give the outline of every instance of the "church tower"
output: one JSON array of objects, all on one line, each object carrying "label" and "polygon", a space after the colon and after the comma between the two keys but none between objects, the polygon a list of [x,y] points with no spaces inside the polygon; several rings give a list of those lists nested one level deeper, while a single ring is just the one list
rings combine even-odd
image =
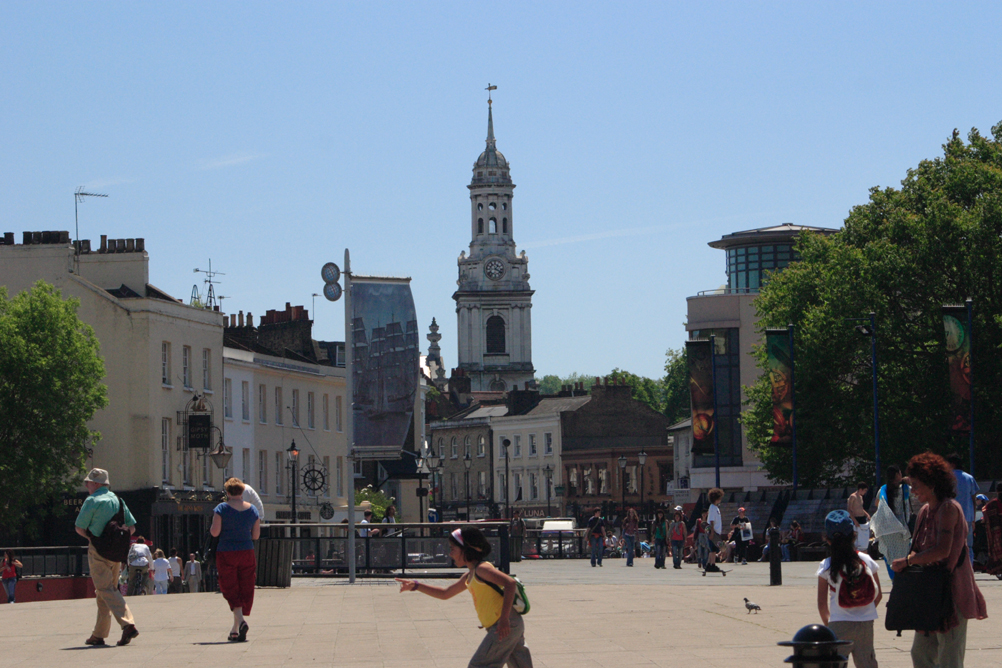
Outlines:
[{"label": "church tower", "polygon": [[458,365],[471,380],[471,391],[525,389],[525,383],[535,381],[531,353],[531,298],[533,293],[529,285],[528,260],[524,251],[517,255],[513,235],[513,191],[515,187],[510,178],[508,161],[497,149],[493,127],[492,102],[489,97],[487,147],[474,164],[473,177],[469,186],[471,207],[471,239],[468,256],[464,250],[458,258],[458,290],[452,295],[457,305],[458,335]]}]

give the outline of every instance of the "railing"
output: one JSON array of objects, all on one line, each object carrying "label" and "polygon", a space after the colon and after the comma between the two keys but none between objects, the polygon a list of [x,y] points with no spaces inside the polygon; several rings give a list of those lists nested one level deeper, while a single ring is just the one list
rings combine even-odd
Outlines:
[{"label": "railing", "polygon": [[[489,559],[498,569],[509,572],[509,539],[507,522],[477,522],[473,523],[408,523],[356,525],[356,532],[370,535],[355,535],[355,564],[357,575],[378,576],[391,571],[456,569],[449,555],[449,534],[456,528],[472,526],[484,532],[492,548]],[[348,527],[344,524],[312,524],[272,524],[262,527],[262,539],[289,541],[293,542],[292,575],[343,575],[348,573]]]},{"label": "railing", "polygon": [[717,289],[705,290],[697,292],[697,297],[732,294],[758,294],[761,288],[715,288]]},{"label": "railing", "polygon": [[89,576],[89,566],[87,558],[87,546],[47,546],[41,547],[2,548],[0,550],[11,549],[17,559],[23,563],[22,577],[54,577]]},{"label": "railing", "polygon": [[[549,531],[528,529],[522,544],[522,558],[538,558],[561,559],[590,558],[590,547],[586,529],[581,529],[566,531]],[[636,544],[638,550],[641,542],[646,540],[646,529],[637,529]]]}]

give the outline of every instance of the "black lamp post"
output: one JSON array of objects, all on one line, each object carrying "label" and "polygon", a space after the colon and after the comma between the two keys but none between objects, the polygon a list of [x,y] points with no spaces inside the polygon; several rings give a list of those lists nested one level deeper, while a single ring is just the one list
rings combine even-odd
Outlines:
[{"label": "black lamp post", "polygon": [[547,517],[551,517],[551,499],[550,494],[551,480],[553,472],[553,468],[548,464],[543,470],[546,479],[547,499]]},{"label": "black lamp post", "polygon": [[621,479],[622,501],[622,507],[621,512],[625,513],[625,497],[626,487],[625,470],[627,463],[627,458],[622,454],[618,460],[619,466],[621,470]]},{"label": "black lamp post", "polygon": [[299,450],[296,446],[294,439],[287,451],[289,463],[287,467],[291,473],[291,486],[292,516],[291,523],[297,523],[297,509],[296,505],[297,501],[298,463]]},{"label": "black lamp post", "polygon": [[470,498],[469,475],[472,464],[472,460],[468,451],[464,457],[465,474],[466,496],[466,521],[471,521],[470,510]]},{"label": "black lamp post", "polygon": [[506,519],[511,519],[511,514],[509,498],[510,479],[509,478],[509,448],[512,442],[506,438],[502,440],[502,444],[505,460],[505,483],[504,498],[506,509]]},{"label": "black lamp post", "polygon": [[881,487],[881,466],[879,432],[878,374],[877,345],[877,332],[874,312],[870,312],[866,318],[849,318],[844,320],[850,322],[868,322],[869,324],[856,325],[855,329],[860,335],[871,338],[872,393],[873,403],[875,450],[875,475],[877,488]]},{"label": "black lamp post", "polygon": [[[431,485],[434,490],[436,487],[435,480],[435,476],[441,464],[441,457],[437,455],[433,449],[429,448],[429,455],[426,459],[427,465],[431,473]],[[437,494],[434,498],[436,504],[440,506],[441,502]]]},{"label": "black lamp post", "polygon": [[644,503],[644,487],[645,481],[644,472],[644,468],[647,457],[647,453],[642,449],[638,456],[639,466],[640,501],[641,513],[643,513]]},{"label": "black lamp post", "polygon": [[425,458],[419,455],[416,459],[416,468],[419,479],[419,494],[418,498],[419,502],[419,513],[418,522],[424,522],[423,500],[422,495],[426,494],[426,490],[424,489],[423,482],[427,470],[425,467]]}]

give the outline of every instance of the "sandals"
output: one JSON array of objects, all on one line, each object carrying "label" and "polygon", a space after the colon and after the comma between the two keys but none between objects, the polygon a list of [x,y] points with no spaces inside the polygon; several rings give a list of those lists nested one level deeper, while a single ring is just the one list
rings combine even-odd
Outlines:
[{"label": "sandals", "polygon": [[246,642],[249,627],[246,622],[242,622],[239,628],[238,638],[238,642]]},{"label": "sandals", "polygon": [[234,632],[230,632],[227,638],[228,642],[237,642],[239,639],[239,634]]}]

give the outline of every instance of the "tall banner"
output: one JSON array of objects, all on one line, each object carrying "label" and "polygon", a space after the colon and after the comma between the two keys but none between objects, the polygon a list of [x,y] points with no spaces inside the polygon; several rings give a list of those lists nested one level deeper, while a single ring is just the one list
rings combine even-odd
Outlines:
[{"label": "tall banner", "polygon": [[793,366],[790,345],[790,331],[784,330],[766,330],[766,340],[767,360],[772,396],[773,432],[770,443],[778,445],[791,445],[793,438],[794,407],[793,402]]},{"label": "tall banner", "polygon": [[713,372],[711,342],[707,340],[688,340],[686,344],[686,348],[691,406],[691,415],[693,439],[692,454],[712,455],[714,451],[713,434],[715,427]]},{"label": "tall banner", "polygon": [[409,283],[405,280],[364,279],[359,276],[351,283],[353,416],[354,446],[363,458],[366,448],[402,448],[411,425],[418,383],[419,365],[418,331],[416,313]]},{"label": "tall banner", "polygon": [[952,430],[960,432],[968,432],[970,428],[971,402],[971,333],[968,327],[967,309],[963,306],[943,306],[943,313],[947,360],[952,398],[951,418]]}]

